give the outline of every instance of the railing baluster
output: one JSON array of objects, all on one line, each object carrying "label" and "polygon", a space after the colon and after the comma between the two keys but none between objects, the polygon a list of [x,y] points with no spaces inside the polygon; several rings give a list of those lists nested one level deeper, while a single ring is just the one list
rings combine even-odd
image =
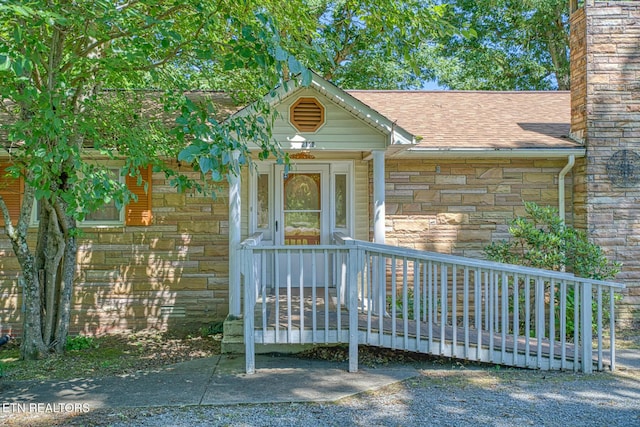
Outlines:
[{"label": "railing baluster", "polygon": [[525,332],[524,330],[525,338],[525,367],[531,367],[530,360],[530,349],[531,333],[530,326],[531,312],[530,308],[531,300],[531,285],[530,287],[531,278],[528,274],[525,277],[525,284],[524,288],[525,298]]},{"label": "railing baluster", "polygon": [[421,333],[421,288],[420,284],[421,276],[421,263],[416,260],[415,259],[413,263],[414,273],[414,318],[416,325],[416,346],[415,351],[420,351]]},{"label": "railing baluster", "polygon": [[451,353],[451,357],[456,357],[457,339],[457,270],[458,266],[456,264],[452,264],[452,289],[451,302],[452,300],[451,308],[452,306],[451,313],[452,339]]},{"label": "railing baluster", "polygon": [[565,280],[562,280],[560,284],[560,316],[559,320],[560,334],[561,352],[560,369],[566,369],[566,349],[567,345],[566,336],[566,332],[567,324],[566,320],[567,312],[567,285]]},{"label": "railing baluster", "polygon": [[599,285],[597,285],[597,322],[598,348],[597,352],[598,358],[597,364],[598,368],[598,372],[603,370],[603,338],[602,340],[603,332],[603,308],[602,287]]},{"label": "railing baluster", "polygon": [[613,371],[615,370],[615,354],[616,356],[615,347],[615,299],[614,290],[611,286],[609,297],[609,304],[610,326],[610,370]]},{"label": "railing baluster", "polygon": [[494,292],[495,272],[491,270],[489,273],[487,307],[487,319],[489,331],[489,362],[495,362],[494,357],[494,345],[495,323],[495,313],[493,313],[495,310],[494,299],[496,298]]},{"label": "railing baluster", "polygon": [[555,295],[556,293],[555,288],[556,284],[554,280],[550,278],[550,286],[549,309],[549,369],[553,369],[553,367],[555,356],[555,316]]},{"label": "railing baluster", "polygon": [[440,325],[440,354],[445,356],[446,332],[446,326],[448,318],[447,309],[448,300],[447,287],[448,282],[447,271],[447,265],[441,263],[440,268],[440,284],[441,288],[440,297],[441,302],[440,305],[441,312]]},{"label": "railing baluster", "polygon": [[434,294],[433,289],[434,285],[433,280],[433,264],[430,260],[428,263],[428,282],[427,286],[428,290],[427,313],[428,339],[429,352],[433,352],[433,310],[433,300]]},{"label": "railing baluster", "polygon": [[[329,286],[330,286],[329,279],[329,268],[325,268],[324,273],[324,329],[325,343],[329,344],[329,333],[330,329],[329,324],[330,317],[329,310],[330,303]],[[330,260],[328,250],[324,249],[324,260],[325,266],[328,266],[329,258]],[[337,263],[338,256],[341,252],[337,251],[333,254],[332,259],[334,260],[334,264]],[[335,271],[335,265],[334,268]]]},{"label": "railing baluster", "polygon": [[[423,294],[422,303],[423,309],[421,313],[422,319],[423,322],[427,322],[428,310],[428,305],[430,302],[428,298],[428,273],[429,275],[428,268],[428,263],[425,261],[422,265],[422,285],[423,283],[422,290]],[[429,334],[430,336],[430,331]]]},{"label": "railing baluster", "polygon": [[267,285],[266,276],[266,268],[264,268],[266,265],[266,252],[262,251],[259,254],[261,261],[262,266],[261,271],[261,278],[262,276],[261,285],[261,291],[262,303],[261,312],[262,318],[263,342],[267,332],[267,300],[266,289]]},{"label": "railing baluster", "polygon": [[396,257],[392,255],[391,260],[391,348],[396,350],[396,304],[397,294],[396,271]]},{"label": "railing baluster", "polygon": [[463,298],[463,316],[464,338],[464,358],[467,359],[470,357],[469,352],[469,327],[470,329],[469,320],[469,285],[470,275],[469,268],[465,266],[464,271]]},{"label": "railing baluster", "polygon": [[290,343],[292,342],[292,281],[292,275],[291,250],[286,250],[287,262],[287,318],[287,342]]},{"label": "railing baluster", "polygon": [[386,259],[383,254],[379,253],[377,254],[378,270],[378,282],[377,286],[378,304],[378,315],[379,337],[379,345],[383,345],[384,339],[384,318],[386,311],[385,303],[386,295]]},{"label": "railing baluster", "polygon": [[501,363],[505,365],[506,357],[506,345],[508,329],[509,325],[508,306],[508,280],[506,272],[502,272],[501,295],[501,307],[502,311],[501,316],[502,320],[501,329]]},{"label": "railing baluster", "polygon": [[[317,306],[317,280],[316,273],[317,275],[316,260],[317,254],[313,252],[312,263],[312,289],[311,304],[312,326],[312,340],[313,344],[317,344],[317,312],[316,314]],[[328,269],[328,265],[323,264],[325,270]]]},{"label": "railing baluster", "polygon": [[491,273],[490,271],[484,271],[484,299],[485,305],[484,310],[485,308],[485,328],[489,328],[491,323],[490,299],[489,292],[490,286],[490,282],[489,278]]},{"label": "railing baluster", "polygon": [[275,344],[279,343],[279,337],[280,315],[280,285],[281,287],[280,278],[280,271],[279,252],[277,249],[274,251],[275,269],[274,285],[275,289]]},{"label": "railing baluster", "polygon": [[346,295],[349,318],[349,372],[357,372],[358,368],[358,322],[357,299],[357,281],[358,269],[361,259],[362,250],[357,249],[354,245],[350,245],[346,255],[349,267],[346,279],[348,287],[348,292]]},{"label": "railing baluster", "polygon": [[347,268],[348,252],[345,252],[343,256],[340,257],[341,260],[339,272],[339,282],[336,291],[336,303],[337,307],[336,314],[338,341],[339,341],[342,334],[342,314],[342,293],[346,286],[347,272]]},{"label": "railing baluster", "polygon": [[[299,310],[300,320],[299,325],[300,335],[299,339],[300,345],[304,343],[303,335],[304,337],[304,263],[304,252],[301,248],[298,255],[299,265]],[[312,263],[313,261],[313,250],[311,253]]]},{"label": "railing baluster", "polygon": [[403,350],[409,350],[408,346],[409,340],[408,332],[409,328],[408,291],[408,281],[407,276],[408,270],[407,266],[408,260],[407,258],[402,258],[403,272],[403,281],[402,283],[403,291],[403,340],[404,338]]},{"label": "railing baluster", "polygon": [[518,349],[519,337],[519,329],[520,325],[519,312],[519,277],[516,273],[513,278],[513,296],[514,301],[513,314],[513,338],[514,342],[513,363],[514,366],[518,366],[518,357],[519,353]]},{"label": "railing baluster", "polygon": [[475,290],[474,288],[475,296],[475,321],[477,336],[476,358],[477,362],[481,360],[482,334],[482,278],[483,274],[480,268],[477,268],[475,275]]},{"label": "railing baluster", "polygon": [[245,372],[252,375],[255,371],[255,332],[254,327],[255,316],[254,312],[256,295],[255,296],[254,275],[254,254],[251,247],[247,247],[245,255],[245,285],[244,289],[245,293],[244,306],[244,329],[245,351]]},{"label": "railing baluster", "polygon": [[544,282],[541,277],[536,278],[535,302],[536,308],[535,313],[535,317],[537,345],[537,367],[538,369],[542,368],[542,341],[545,336],[545,327],[544,329],[545,321],[545,301]]},{"label": "railing baluster", "polygon": [[500,322],[500,317],[499,288],[499,273],[494,271],[493,274],[493,302],[494,324],[494,331],[496,335],[500,330],[501,323]]},{"label": "railing baluster", "polygon": [[[373,289],[374,283],[373,278],[371,273],[373,266],[371,253],[367,251],[365,254],[365,264],[367,272],[366,291],[366,305],[367,323],[366,342],[368,345],[371,341],[372,333],[372,326],[373,300]],[[364,306],[365,297],[363,295],[363,308]]]},{"label": "railing baluster", "polygon": [[[579,354],[580,338],[579,334],[580,328],[580,289],[577,280],[574,284],[574,371],[577,371],[579,366]],[[584,359],[582,362],[584,363]]]}]

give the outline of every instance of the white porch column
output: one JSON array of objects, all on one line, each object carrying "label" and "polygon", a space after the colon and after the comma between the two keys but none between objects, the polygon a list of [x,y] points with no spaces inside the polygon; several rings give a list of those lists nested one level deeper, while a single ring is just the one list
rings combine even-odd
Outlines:
[{"label": "white porch column", "polygon": [[[229,177],[229,314],[238,318],[241,314],[241,294],[240,271],[240,263],[238,249],[241,239],[241,177],[230,172]],[[237,161],[240,153],[236,151],[232,154],[234,161]]]},{"label": "white porch column", "polygon": [[379,151],[373,151],[373,187],[374,209],[374,242],[384,244],[385,242],[385,152],[381,150]]},{"label": "white porch column", "polygon": [[[373,188],[374,210],[374,243],[385,244],[385,239],[385,151],[373,151]],[[378,259],[375,259],[374,269],[377,273],[373,276],[372,281],[373,313],[380,315],[385,311],[385,291],[386,285],[385,262]]]}]

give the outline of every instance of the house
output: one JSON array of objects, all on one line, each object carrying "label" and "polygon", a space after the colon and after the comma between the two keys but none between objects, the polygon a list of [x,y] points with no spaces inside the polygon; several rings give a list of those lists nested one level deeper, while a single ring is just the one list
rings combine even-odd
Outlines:
[{"label": "house", "polygon": [[[280,115],[273,136],[291,156],[290,170],[273,161],[261,161],[228,184],[228,197],[213,199],[199,194],[177,194],[162,175],[149,172],[149,192],[138,191],[141,199],[124,213],[88,222],[79,245],[78,272],[71,317],[71,332],[95,333],[148,328],[187,328],[241,314],[241,260],[235,256],[240,241],[260,232],[263,245],[329,245],[337,233],[360,240],[479,259],[487,243],[508,237],[508,221],[523,212],[523,200],[558,207],[567,224],[584,229],[613,259],[625,262],[622,279],[630,286],[623,302],[623,320],[636,320],[639,300],[640,252],[637,208],[638,182],[636,143],[640,142],[640,107],[637,48],[640,33],[629,18],[640,18],[640,7],[629,2],[588,1],[572,13],[573,92],[496,92],[346,91],[315,75],[310,86],[289,85],[278,89],[270,100]],[[0,333],[21,330],[19,268],[7,239],[0,239]],[[175,162],[175,168],[190,173],[189,168]],[[310,260],[300,257],[298,268]],[[250,114],[248,108],[234,114]]]}]

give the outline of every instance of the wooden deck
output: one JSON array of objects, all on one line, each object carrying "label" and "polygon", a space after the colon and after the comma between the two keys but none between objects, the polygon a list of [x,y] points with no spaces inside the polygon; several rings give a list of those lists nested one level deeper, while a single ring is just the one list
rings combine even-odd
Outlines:
[{"label": "wooden deck", "polygon": [[[581,358],[576,346],[570,343],[564,344],[545,338],[541,339],[485,330],[479,331],[474,328],[466,328],[441,323],[398,318],[394,321],[389,312],[382,316],[360,309],[358,316],[359,344],[379,346],[395,349],[420,352],[454,358],[530,368],[577,370]],[[291,297],[287,299],[287,288],[279,288],[277,297],[274,290],[263,299],[259,296],[256,306],[255,315],[256,344],[315,344],[348,343],[348,310],[335,292],[335,288],[318,288],[314,296],[311,289],[303,289],[304,298],[300,298],[300,288],[290,289]],[[456,325],[462,324],[462,316],[457,316]]]}]

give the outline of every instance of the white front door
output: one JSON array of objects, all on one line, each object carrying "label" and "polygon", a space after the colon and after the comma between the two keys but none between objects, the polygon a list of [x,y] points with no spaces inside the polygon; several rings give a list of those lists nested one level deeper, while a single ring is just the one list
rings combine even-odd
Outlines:
[{"label": "white front door", "polygon": [[330,243],[329,216],[329,165],[317,164],[297,165],[286,173],[283,166],[276,166],[275,201],[275,245],[317,245]]}]

